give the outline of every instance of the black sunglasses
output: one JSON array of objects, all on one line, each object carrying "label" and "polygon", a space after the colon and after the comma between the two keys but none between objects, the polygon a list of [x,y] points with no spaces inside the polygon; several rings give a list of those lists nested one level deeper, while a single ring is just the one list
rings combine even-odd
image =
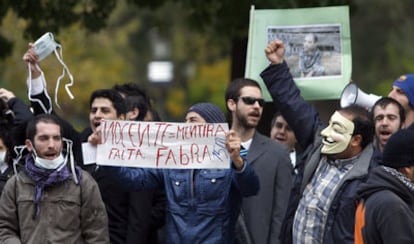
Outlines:
[{"label": "black sunglasses", "polygon": [[265,100],[262,98],[257,98],[246,96],[242,97],[239,97],[244,103],[248,105],[252,105],[256,103],[257,101],[259,105],[261,107],[263,107],[265,103]]}]

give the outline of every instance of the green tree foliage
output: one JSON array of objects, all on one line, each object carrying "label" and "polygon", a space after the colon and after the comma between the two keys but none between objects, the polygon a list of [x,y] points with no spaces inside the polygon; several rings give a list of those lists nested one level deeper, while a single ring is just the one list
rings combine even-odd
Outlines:
[{"label": "green tree foliage", "polygon": [[[165,15],[159,16],[155,15],[147,20],[151,19],[154,23],[167,29],[173,19],[184,17],[187,26],[204,34],[210,34],[218,36],[212,40],[224,39],[226,41],[235,37],[246,37],[248,26],[249,10],[252,2],[247,0],[229,1],[214,0],[202,1],[180,0],[127,0],[128,4],[137,6],[139,8],[149,9],[151,13],[164,9]],[[0,10],[0,19],[4,18],[9,10],[13,11],[19,18],[26,20],[27,24],[24,30],[24,37],[32,40],[44,33],[48,31],[58,34],[61,30],[74,24],[78,24],[80,28],[84,28],[88,31],[96,32],[101,30],[106,27],[110,16],[114,11],[117,4],[124,1],[108,0],[90,0],[86,1],[76,0],[67,0],[63,1],[45,0],[38,1],[28,0],[3,0]],[[274,1],[262,0],[254,1],[256,8],[286,8],[309,7],[351,4],[351,1],[341,0],[300,0],[292,1],[278,0]],[[180,12],[184,16],[179,16],[169,8],[164,8],[167,6],[172,6],[172,4],[179,5],[185,10]],[[0,35],[0,41],[7,42],[3,35]],[[8,48],[11,44],[10,40],[4,48]]]},{"label": "green tree foliage", "polygon": [[[54,37],[62,46],[63,59],[70,70],[74,77],[75,83],[70,89],[75,97],[72,101],[63,89],[63,84],[70,81],[67,76],[61,83],[58,95],[60,105],[62,109],[55,108],[56,112],[68,119],[79,129],[87,125],[88,115],[89,96],[93,90],[104,88],[110,88],[115,84],[129,81],[133,81],[134,67],[127,59],[125,54],[130,51],[127,47],[128,34],[132,28],[126,27],[121,30],[115,28],[104,32],[92,33],[86,31],[75,24],[63,30]],[[19,97],[27,101],[27,96],[26,89],[20,89],[26,86],[25,82],[27,74],[27,68],[22,60],[22,56],[27,49],[27,43],[34,40],[25,41],[19,37],[24,29],[25,23],[21,21],[13,14],[9,14],[4,20],[6,25],[12,27],[12,23],[20,23],[12,28],[7,33],[9,37],[14,38],[15,47],[16,51],[9,57],[0,62],[0,66],[2,70],[0,75],[1,79],[0,86],[8,89],[12,91]],[[57,79],[62,72],[62,66],[53,54],[40,63],[41,68],[45,73],[49,93],[53,98]]]},{"label": "green tree foliage", "polygon": [[414,27],[414,19],[410,17],[414,10],[414,2],[407,0],[392,1],[382,0],[368,0],[364,1],[359,1],[356,10],[352,16],[351,20],[352,40],[353,70],[353,79],[364,90],[384,96],[388,94],[392,82],[402,74],[407,73],[414,73],[414,49],[412,43],[414,37],[414,33],[411,31]]},{"label": "green tree foliage", "polygon": [[[214,36],[206,36],[202,33],[188,30],[186,20],[187,12],[180,4],[170,3],[156,9],[132,7],[121,0],[111,16],[107,21],[105,29],[98,32],[91,32],[81,26],[80,22],[61,29],[59,33],[55,33],[55,38],[63,47],[64,60],[69,67],[75,79],[75,84],[71,89],[76,98],[72,102],[63,89],[59,89],[59,100],[62,110],[56,109],[58,113],[71,120],[79,129],[87,125],[89,96],[92,91],[96,89],[112,87],[115,83],[137,82],[152,95],[156,108],[161,111],[166,110],[163,114],[165,119],[181,121],[185,110],[193,103],[200,100],[189,95],[194,87],[187,85],[194,81],[198,82],[198,78],[194,79],[194,75],[205,66],[213,66],[219,60],[225,60],[229,61],[229,45],[213,45]],[[1,85],[15,92],[18,96],[23,98],[27,97],[25,89],[20,89],[25,83],[27,72],[21,57],[27,48],[27,42],[36,40],[41,34],[27,41],[21,38],[21,34],[27,26],[27,21],[22,20],[10,10],[3,24],[14,32],[6,32],[8,37],[15,43],[15,51],[12,56],[0,62],[0,67],[8,67],[0,76],[2,80]],[[153,32],[159,39],[166,40],[172,48],[166,57],[175,63],[175,74],[173,83],[160,93],[160,87],[148,82],[146,75],[147,64],[155,58],[153,52]],[[56,80],[63,68],[52,55],[41,62],[41,67],[45,71],[49,93],[54,94]],[[209,73],[213,74],[218,72],[221,77],[209,80],[208,84],[215,87],[215,83],[227,84],[229,75],[228,69],[224,72],[220,67],[217,72],[211,69]],[[213,96],[207,96],[205,101],[221,102],[223,91],[219,91]],[[176,18],[168,22],[163,19],[172,11],[177,14]],[[19,23],[18,28],[11,28],[14,23]]]},{"label": "green tree foliage", "polygon": [[98,31],[104,27],[105,27],[107,20],[114,9],[116,4],[116,0],[93,0],[89,1],[69,0],[62,1],[46,0],[35,1],[29,0],[3,0],[2,6],[0,9],[0,18],[2,19],[6,14],[8,9],[12,10],[18,17],[27,20],[27,25],[24,30],[24,36],[27,38],[34,38],[45,32],[50,31],[54,33],[58,33],[62,29],[75,23],[79,23],[83,27],[90,31]]},{"label": "green tree foliage", "polygon": [[[54,33],[56,38],[63,46],[64,59],[74,75],[76,84],[72,88],[76,100],[71,101],[61,88],[59,92],[59,100],[62,106],[61,111],[80,127],[86,125],[88,100],[91,91],[100,88],[109,88],[115,83],[136,82],[148,90],[154,100],[157,109],[164,110],[164,119],[180,120],[187,107],[196,102],[207,101],[217,103],[224,109],[224,89],[229,81],[232,67],[231,52],[246,52],[241,49],[232,50],[232,45],[237,41],[247,39],[250,5],[254,3],[256,9],[273,9],[343,5],[351,5],[351,27],[353,66],[353,80],[366,91],[384,95],[389,88],[391,81],[403,73],[412,73],[414,50],[411,43],[414,35],[411,31],[414,19],[410,17],[414,9],[414,2],[407,0],[392,1],[382,0],[353,1],[337,0],[258,0],[254,2],[245,0],[232,1],[212,0],[201,1],[183,0],[90,0],[86,1],[74,0],[59,1],[47,0],[34,1],[28,0],[4,0],[0,7],[1,28],[0,33],[0,85],[10,89],[20,97],[26,97],[26,91],[21,88],[26,77],[26,68],[21,59],[29,41],[33,41],[49,30]],[[158,49],[156,43],[165,42],[169,50],[162,58],[174,61],[174,81],[169,85],[162,87],[150,83],[147,78],[147,63],[155,59],[160,59],[155,53]],[[60,64],[54,58],[48,58],[41,63],[47,75],[49,92],[53,94],[55,81],[61,70]]]}]

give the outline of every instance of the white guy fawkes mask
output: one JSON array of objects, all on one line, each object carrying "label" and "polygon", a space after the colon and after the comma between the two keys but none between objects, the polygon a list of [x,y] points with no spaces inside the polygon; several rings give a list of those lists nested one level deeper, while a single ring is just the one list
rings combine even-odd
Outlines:
[{"label": "white guy fawkes mask", "polygon": [[329,124],[325,129],[320,132],[323,138],[323,146],[321,150],[322,154],[335,154],[343,152],[347,147],[352,137],[354,129],[354,123],[342,115],[337,111],[331,116]]}]

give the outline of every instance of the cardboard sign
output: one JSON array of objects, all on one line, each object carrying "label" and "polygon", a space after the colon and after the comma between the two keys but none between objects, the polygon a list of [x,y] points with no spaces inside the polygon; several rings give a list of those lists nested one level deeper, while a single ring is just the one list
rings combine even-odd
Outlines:
[{"label": "cardboard sign", "polygon": [[230,157],[225,146],[225,132],[228,131],[228,125],[224,123],[179,123],[108,120],[101,123],[102,131],[102,143],[97,146],[97,157],[96,161],[98,165],[105,165],[135,167],[154,168],[173,168],[177,169],[208,168],[230,168]]}]

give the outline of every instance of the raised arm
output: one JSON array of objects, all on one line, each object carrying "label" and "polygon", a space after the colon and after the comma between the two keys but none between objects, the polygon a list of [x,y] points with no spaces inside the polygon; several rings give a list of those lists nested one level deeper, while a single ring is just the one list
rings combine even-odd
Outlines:
[{"label": "raised arm", "polygon": [[28,97],[30,101],[35,114],[52,113],[53,111],[51,100],[46,88],[46,81],[43,73],[40,68],[38,61],[38,58],[33,49],[33,44],[29,42],[28,49],[23,56],[23,60],[26,64],[28,68],[27,86],[28,90]]},{"label": "raised arm", "polygon": [[283,42],[279,40],[274,40],[266,46],[265,53],[266,57],[270,61],[270,65],[261,73],[261,75],[273,99],[274,105],[278,109],[295,132],[298,142],[304,149],[313,142],[315,134],[322,125],[319,115],[314,106],[304,100],[300,93],[300,91],[296,85],[285,61],[284,60],[285,47]]},{"label": "raised arm", "polygon": [[3,105],[6,106],[6,111],[3,111],[7,114],[3,114],[2,117],[6,116],[10,116],[11,121],[13,126],[19,126],[23,125],[33,117],[33,115],[29,107],[11,91],[4,88],[0,88],[0,99],[2,99],[4,103]]}]

